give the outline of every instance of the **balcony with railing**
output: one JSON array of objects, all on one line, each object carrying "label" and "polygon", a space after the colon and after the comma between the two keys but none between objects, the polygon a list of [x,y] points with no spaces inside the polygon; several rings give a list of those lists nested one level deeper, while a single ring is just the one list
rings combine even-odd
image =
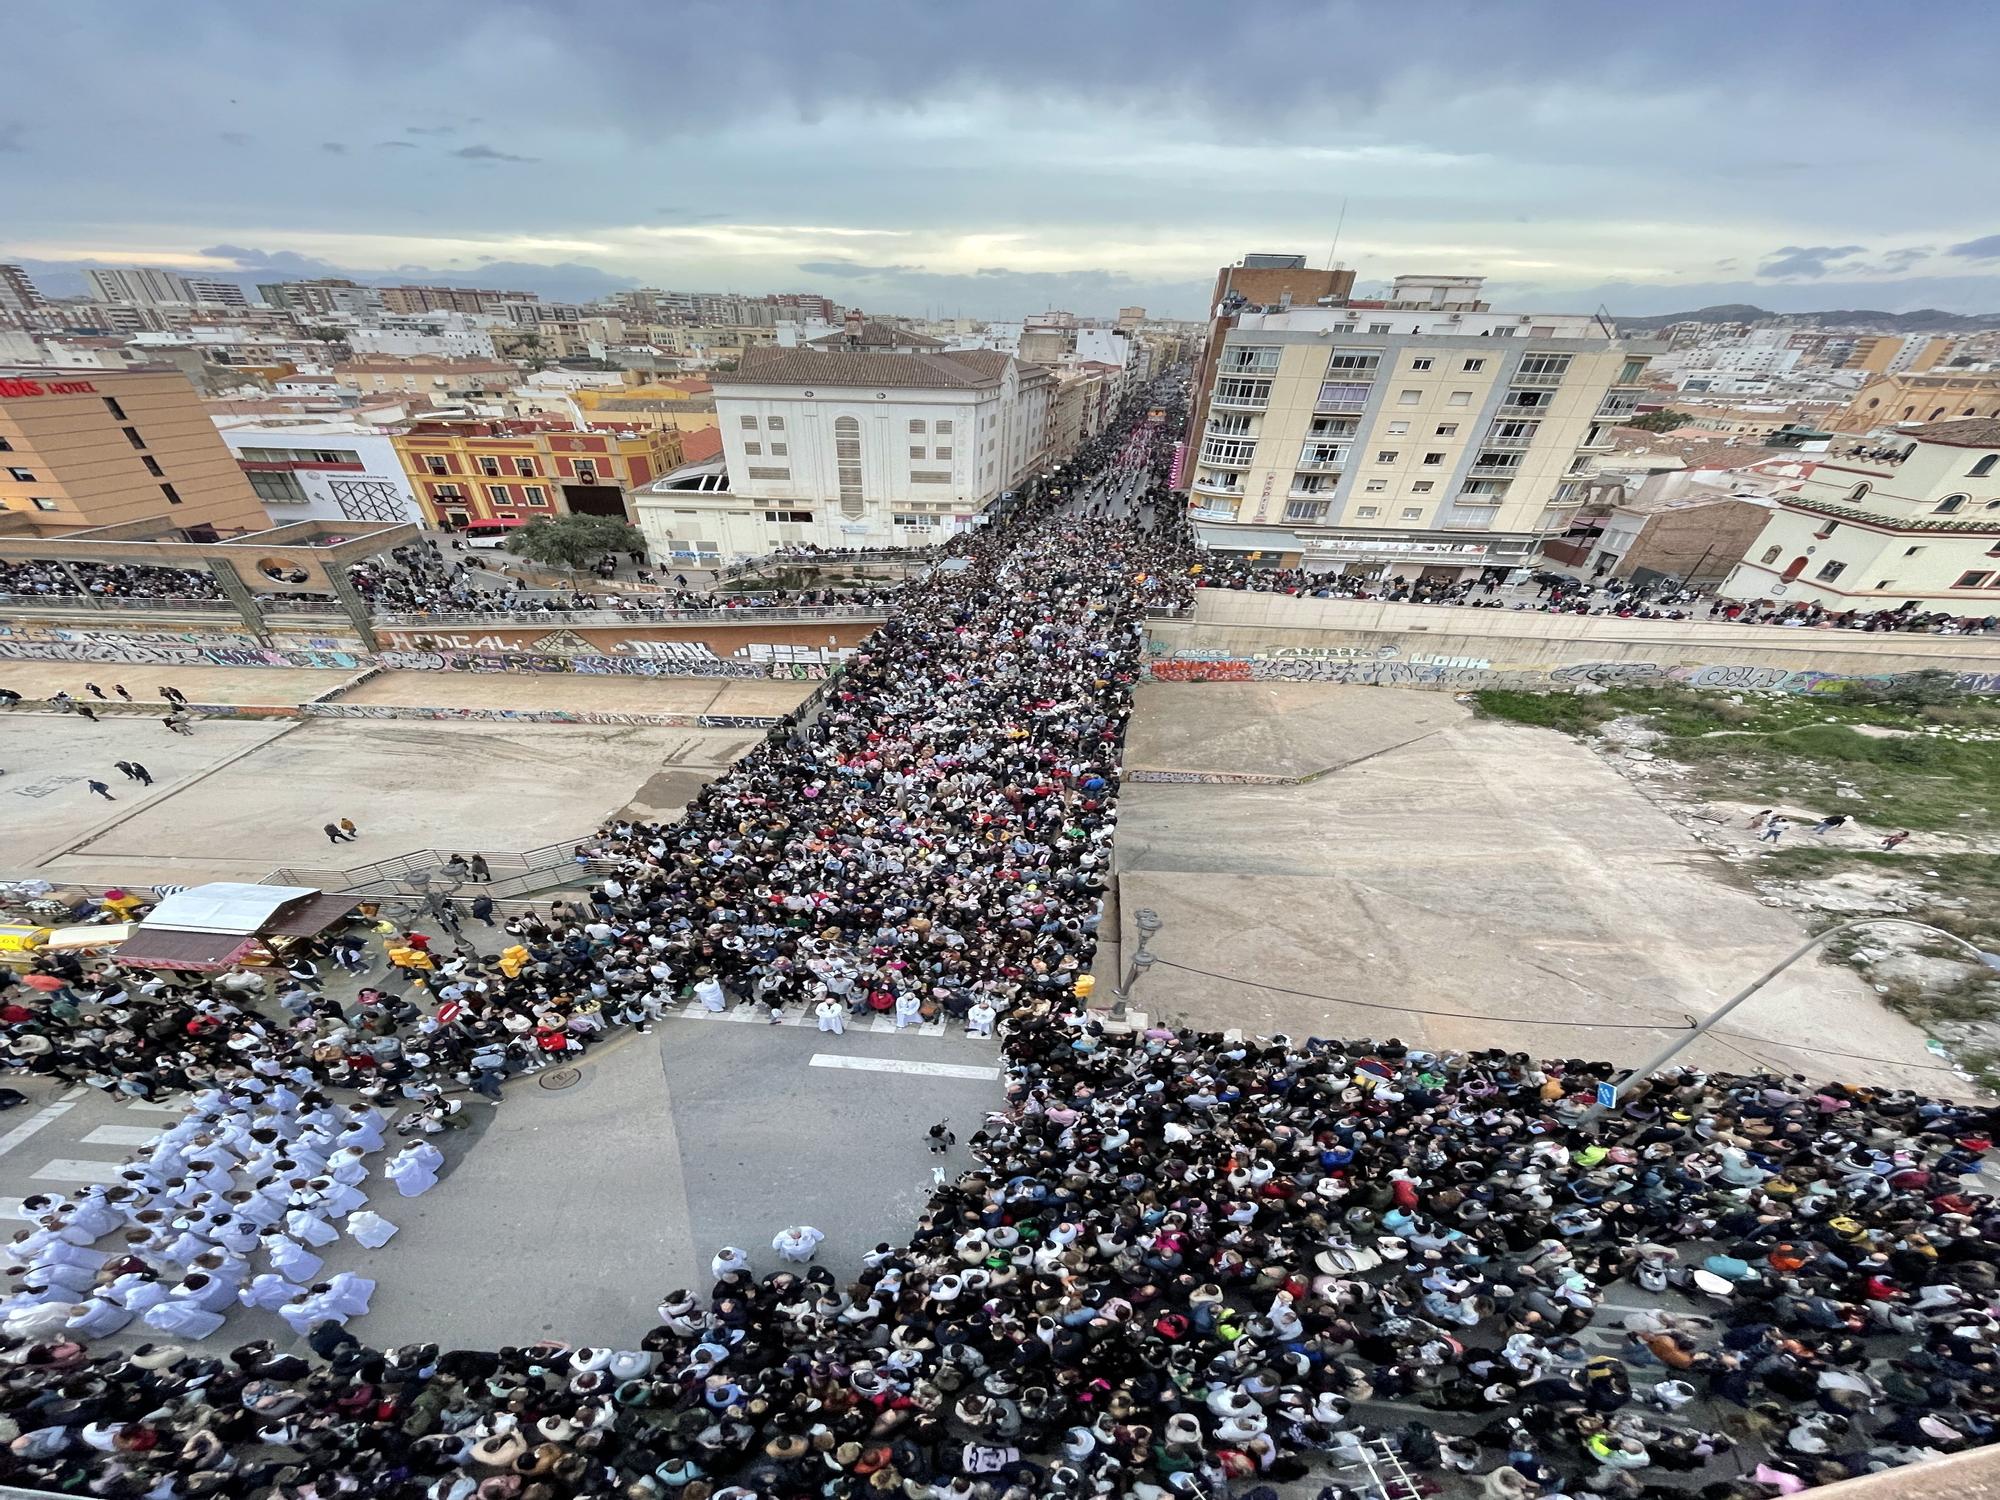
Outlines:
[{"label": "balcony with railing", "polygon": [[1211,404],[1215,408],[1252,411],[1263,410],[1268,404],[1272,381],[1266,379],[1226,378],[1218,380]]},{"label": "balcony with railing", "polygon": [[1367,383],[1349,381],[1322,383],[1314,408],[1316,414],[1359,413],[1366,408],[1372,386]]},{"label": "balcony with railing", "polygon": [[1519,473],[1519,456],[1494,453],[1481,453],[1468,470],[1469,476],[1478,477],[1512,478]]},{"label": "balcony with railing", "polygon": [[1509,383],[1514,386],[1521,387],[1552,388],[1562,384],[1567,374],[1565,370],[1547,371],[1533,371],[1524,369],[1515,371],[1509,378]]},{"label": "balcony with railing", "polygon": [[1245,347],[1225,346],[1218,359],[1218,372],[1223,375],[1264,375],[1275,374],[1279,367],[1281,350],[1274,347]]},{"label": "balcony with railing", "polygon": [[1629,420],[1636,410],[1636,395],[1612,392],[1607,394],[1594,414],[1594,420],[1621,422]]},{"label": "balcony with railing", "polygon": [[1594,427],[1588,430],[1583,441],[1578,444],[1578,452],[1585,453],[1612,451],[1616,445],[1615,434],[1610,427]]},{"label": "balcony with railing", "polygon": [[[1551,409],[1551,402],[1539,392],[1510,392],[1498,405],[1496,409],[1500,414],[1545,417]],[[1532,398],[1525,401],[1518,398],[1523,396]]]},{"label": "balcony with railing", "polygon": [[1344,467],[1350,456],[1351,448],[1345,444],[1320,444],[1308,442],[1302,448],[1297,467],[1302,470],[1316,472],[1340,471]]},{"label": "balcony with railing", "polygon": [[[1244,492],[1239,476],[1233,473],[1226,475],[1200,475],[1193,481],[1192,490],[1203,494],[1232,497],[1240,497]],[[1233,483],[1225,481],[1240,481]]]},{"label": "balcony with railing", "polygon": [[1537,436],[1538,423],[1496,423],[1483,440],[1484,449],[1500,450],[1523,450],[1531,447]]},{"label": "balcony with railing", "polygon": [[1205,426],[1205,436],[1244,437],[1253,435],[1253,418],[1244,414],[1222,415],[1210,414]]},{"label": "balcony with railing", "polygon": [[1235,468],[1246,468],[1253,462],[1256,449],[1256,440],[1211,437],[1204,442],[1200,455],[1200,463]]}]

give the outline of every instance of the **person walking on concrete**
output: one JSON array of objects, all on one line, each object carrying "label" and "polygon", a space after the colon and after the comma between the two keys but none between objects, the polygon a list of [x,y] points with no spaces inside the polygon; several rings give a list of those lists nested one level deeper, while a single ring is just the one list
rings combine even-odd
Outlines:
[{"label": "person walking on concrete", "polygon": [[154,780],[149,771],[143,764],[136,761],[129,763],[131,775],[144,786],[151,786]]},{"label": "person walking on concrete", "polygon": [[71,706],[73,712],[94,723],[98,721],[94,710],[89,706],[81,702],[73,702]]},{"label": "person walking on concrete", "polygon": [[329,840],[330,844],[337,844],[345,841],[347,837],[336,823],[330,821],[323,825],[323,831]]},{"label": "person walking on concrete", "polygon": [[113,801],[117,800],[111,793],[106,783],[95,779],[88,779],[87,784],[88,790],[105,799]]},{"label": "person walking on concrete", "polygon": [[1759,841],[1777,844],[1790,825],[1783,816],[1773,816],[1764,825],[1759,835]]},{"label": "person walking on concrete", "polygon": [[470,906],[471,914],[486,925],[491,926],[495,925],[493,915],[495,908],[493,898],[482,893],[473,899]]},{"label": "person walking on concrete", "polygon": [[85,682],[86,689],[96,698],[100,700],[106,700],[106,694],[100,686],[93,682]]},{"label": "person walking on concrete", "polygon": [[120,699],[128,703],[133,701],[131,694],[122,683],[114,683],[113,690]]},{"label": "person walking on concrete", "polygon": [[823,1232],[810,1225],[793,1225],[780,1232],[772,1241],[772,1247],[784,1260],[798,1264],[807,1264],[813,1259],[819,1245],[825,1237]]},{"label": "person walking on concrete", "polygon": [[470,859],[468,867],[471,880],[478,882],[490,882],[492,877],[490,869],[483,855],[475,853]]},{"label": "person walking on concrete", "polygon": [[187,719],[177,711],[168,713],[160,722],[172,732],[191,737],[193,732],[190,727]]},{"label": "person walking on concrete", "polygon": [[350,818],[342,817],[338,821],[340,829],[346,834],[348,841],[355,841],[358,837],[358,830],[355,824]]},{"label": "person walking on concrete", "polygon": [[185,706],[188,701],[183,693],[174,687],[162,685],[159,689],[159,696],[165,700],[178,706]]},{"label": "person walking on concrete", "polygon": [[127,780],[138,780],[131,764],[123,760],[114,761],[115,766]]}]

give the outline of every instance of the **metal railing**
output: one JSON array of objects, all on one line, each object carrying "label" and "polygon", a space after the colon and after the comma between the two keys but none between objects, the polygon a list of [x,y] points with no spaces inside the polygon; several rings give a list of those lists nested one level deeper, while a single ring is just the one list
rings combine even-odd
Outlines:
[{"label": "metal railing", "polygon": [[786,607],[769,606],[721,607],[706,609],[628,609],[611,606],[595,609],[564,609],[509,611],[450,610],[384,613],[371,616],[374,623],[388,628],[451,625],[565,624],[569,625],[654,623],[669,624],[752,625],[850,620],[880,620],[887,617],[887,605],[834,605]]},{"label": "metal railing", "polygon": [[121,611],[235,613],[235,607],[225,600],[211,598],[110,596],[84,594],[0,594],[0,610],[75,610],[79,608]]}]

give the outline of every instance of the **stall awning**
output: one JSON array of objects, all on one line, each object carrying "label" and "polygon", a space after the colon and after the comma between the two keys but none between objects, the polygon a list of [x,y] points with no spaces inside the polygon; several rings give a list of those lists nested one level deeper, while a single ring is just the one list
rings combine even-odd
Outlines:
[{"label": "stall awning", "polygon": [[164,897],[150,915],[149,921],[177,930],[243,934],[255,932],[285,904],[320,893],[312,888],[264,885],[234,882],[212,882]]},{"label": "stall awning", "polygon": [[290,909],[261,929],[265,936],[312,936],[341,920],[360,905],[355,896],[333,893],[320,893]]},{"label": "stall awning", "polygon": [[48,951],[85,951],[96,948],[119,946],[137,929],[134,924],[115,923],[65,927],[52,933],[45,946]]},{"label": "stall awning", "polygon": [[258,947],[257,939],[239,934],[213,933],[157,928],[142,924],[118,949],[118,962],[148,968],[166,968],[205,971],[223,971]]}]

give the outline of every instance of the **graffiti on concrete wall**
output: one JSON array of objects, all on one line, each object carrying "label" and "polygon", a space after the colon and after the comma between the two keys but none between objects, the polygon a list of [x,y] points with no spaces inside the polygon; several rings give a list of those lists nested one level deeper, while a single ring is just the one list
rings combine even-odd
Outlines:
[{"label": "graffiti on concrete wall", "polygon": [[775,716],[624,712],[612,711],[546,709],[520,710],[488,707],[399,705],[328,702],[301,705],[299,711],[303,717],[383,721],[464,721],[630,727],[682,727],[767,728],[780,722]]},{"label": "graffiti on concrete wall", "polygon": [[1126,773],[1124,780],[1132,783],[1193,784],[1296,785],[1311,778],[1252,773],[1134,770]]},{"label": "graffiti on concrete wall", "polygon": [[[1852,674],[1733,664],[1664,664],[1656,662],[1589,662],[1563,666],[1496,666],[1484,659],[1421,655],[1402,660],[1364,659],[1299,655],[1292,654],[1216,659],[1203,652],[1148,663],[1147,676],[1158,682],[1223,682],[1278,681],[1427,688],[1454,691],[1498,689],[1573,691],[1580,687],[1679,685],[1724,690],[1776,691],[1801,694],[1836,693],[1852,683],[1891,683],[1915,677],[1916,673]],[[2000,694],[2000,673],[1955,673],[1958,688],[1967,693]]]},{"label": "graffiti on concrete wall", "polygon": [[278,668],[355,669],[367,661],[360,653],[338,650],[282,650],[255,646],[235,647],[192,646],[175,644],[132,645],[121,640],[117,643],[30,641],[0,638],[0,660],[48,660],[150,666],[232,666]]}]

